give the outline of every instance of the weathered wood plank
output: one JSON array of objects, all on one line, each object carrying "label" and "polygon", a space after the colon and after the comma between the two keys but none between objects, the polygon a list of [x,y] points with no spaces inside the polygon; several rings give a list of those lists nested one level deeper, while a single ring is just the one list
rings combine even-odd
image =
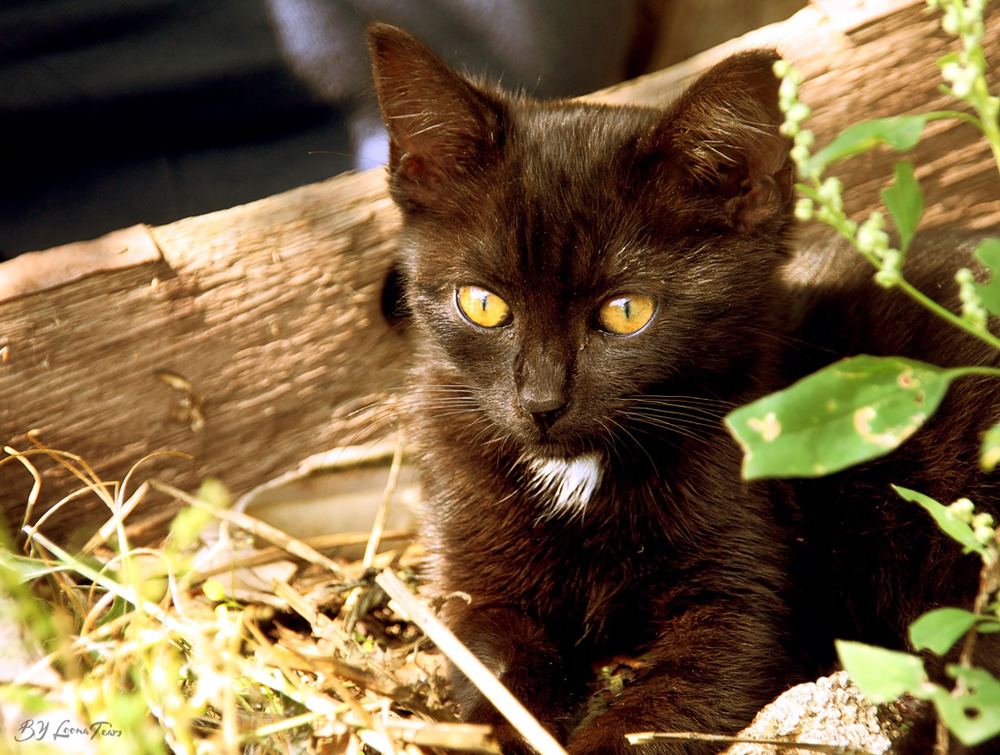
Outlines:
[{"label": "weathered wood plank", "polygon": [[[4,440],[21,451],[31,446],[23,434],[34,428],[47,446],[80,454],[106,479],[120,480],[134,462],[152,452],[168,450],[191,454],[193,460],[151,459],[144,471],[190,489],[207,476],[219,477],[239,493],[289,469],[309,454],[346,443],[361,442],[392,427],[377,410],[400,380],[406,353],[405,339],[383,319],[379,301],[397,217],[386,196],[383,175],[376,171],[302,188],[261,202],[149,230],[163,260],[106,273],[0,303],[0,341],[9,348],[0,373],[0,426]],[[27,497],[28,474],[17,464],[0,466],[0,492],[5,512],[18,517]],[[157,377],[160,370],[185,377],[202,408],[205,424],[196,432],[190,419],[179,421],[176,410],[186,394]],[[103,516],[103,505],[92,495],[74,502],[58,520],[60,530]],[[72,488],[68,473],[44,463],[48,501]]]},{"label": "weathered wood plank", "polygon": [[[825,144],[848,125],[865,119],[955,108],[955,103],[940,90],[941,79],[934,61],[957,47],[957,42],[940,29],[940,14],[929,11],[922,0],[839,1],[815,2],[786,21],[753,31],[662,72],[651,74],[593,95],[593,99],[610,103],[662,104],[671,100],[702,71],[725,56],[754,46],[773,46],[806,76],[800,95],[813,109],[812,127],[819,145]],[[904,158],[914,162],[928,203],[923,227],[957,224],[983,228],[1000,223],[1000,179],[986,143],[972,126],[955,121],[932,122],[921,144]],[[846,208],[851,215],[863,217],[879,200],[879,192],[892,178],[892,164],[902,157],[885,149],[853,158],[835,167],[845,186]],[[989,7],[984,45],[989,61],[1000,61],[1000,8]],[[1000,83],[994,66],[991,87]],[[817,226],[804,228],[806,234],[816,233]]]},{"label": "weathered wood plank", "polygon": [[[23,451],[31,445],[25,434],[35,428],[45,445],[82,455],[104,479],[120,480],[135,461],[158,450],[191,453],[192,461],[161,457],[145,463],[144,471],[190,490],[207,476],[219,477],[238,494],[293,467],[300,459],[331,447],[381,436],[395,428],[388,402],[402,378],[408,352],[407,340],[382,316],[380,300],[398,218],[385,193],[383,172],[376,170],[305,187],[248,205],[147,230],[162,257],[118,270],[101,270],[48,290],[17,291],[0,302],[0,439]],[[763,44],[776,46],[808,76],[802,95],[815,109],[814,127],[821,144],[850,122],[872,117],[951,107],[941,92],[934,60],[954,45],[920,1],[816,3],[787,21],[757,31],[672,68],[594,95],[599,101],[661,104],[670,100],[699,71],[731,51]],[[970,126],[938,122],[912,156],[928,197],[927,225],[958,222],[980,226],[1000,222],[1000,185],[984,144]],[[842,170],[851,212],[865,211],[891,174],[892,154],[853,158]],[[20,520],[32,481],[18,464],[0,465],[0,503],[11,520]],[[103,505],[92,495],[73,501],[55,523],[63,531],[101,521]],[[41,510],[74,488],[67,472],[46,463]],[[987,53],[1000,60],[1000,22],[994,9],[988,26]],[[150,498],[132,518],[156,522],[163,503]],[[198,413],[183,418],[178,410],[184,400],[200,410],[205,424],[196,432]],[[157,376],[182,375],[191,389],[179,390]],[[0,275],[14,276],[4,262]]]}]

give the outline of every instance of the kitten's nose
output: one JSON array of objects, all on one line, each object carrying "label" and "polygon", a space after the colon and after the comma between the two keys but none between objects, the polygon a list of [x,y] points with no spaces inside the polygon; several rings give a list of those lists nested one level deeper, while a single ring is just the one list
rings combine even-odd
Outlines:
[{"label": "kitten's nose", "polygon": [[566,401],[561,394],[539,395],[527,395],[523,393],[519,397],[519,406],[523,412],[530,415],[542,430],[546,430],[551,427],[566,405]]},{"label": "kitten's nose", "polygon": [[555,349],[536,348],[524,350],[518,372],[517,402],[521,411],[530,416],[544,432],[550,428],[567,404],[567,371],[566,362]]}]

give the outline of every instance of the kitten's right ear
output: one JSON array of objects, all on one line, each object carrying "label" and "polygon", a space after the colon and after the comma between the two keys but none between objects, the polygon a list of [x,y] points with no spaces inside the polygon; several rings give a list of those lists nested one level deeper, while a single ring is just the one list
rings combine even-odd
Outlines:
[{"label": "kitten's right ear", "polygon": [[725,59],[700,77],[672,106],[665,124],[667,142],[672,148],[675,161],[682,166],[696,192],[721,200],[718,206],[727,221],[735,227],[752,228],[768,220],[789,215],[794,197],[794,165],[789,156],[791,141],[779,132],[784,116],[779,106],[779,82],[772,69],[779,56],[774,50],[761,49],[742,52]]},{"label": "kitten's right ear", "polygon": [[406,32],[386,24],[374,23],[369,26],[368,37],[376,91],[390,139],[390,155],[389,166],[394,197],[406,206],[432,207],[441,196],[441,190],[456,179],[485,165],[497,143],[502,119],[502,106],[459,76],[430,50]]}]

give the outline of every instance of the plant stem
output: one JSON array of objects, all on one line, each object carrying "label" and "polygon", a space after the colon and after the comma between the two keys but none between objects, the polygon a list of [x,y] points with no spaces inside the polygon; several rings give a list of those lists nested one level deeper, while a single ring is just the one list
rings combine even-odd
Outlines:
[{"label": "plant stem", "polygon": [[996,349],[1000,349],[1000,338],[987,331],[976,328],[959,316],[939,304],[908,282],[903,280],[897,285],[901,290],[927,309],[941,317],[953,325],[962,329]]},{"label": "plant stem", "polygon": [[[992,541],[987,546],[987,553],[983,555],[983,564],[980,574],[979,588],[974,602],[973,613],[984,616],[996,616],[989,609],[992,599],[1000,587],[1000,528],[994,530]],[[973,663],[973,653],[975,640],[978,633],[977,627],[973,626],[967,633],[959,659],[959,665],[969,668]]]},{"label": "plant stem", "polygon": [[1000,368],[989,367],[985,366],[969,366],[967,367],[960,367],[948,371],[958,376],[964,376],[977,375],[991,377],[1000,377]]},{"label": "plant stem", "polygon": [[957,110],[944,110],[940,111],[932,111],[925,114],[927,121],[944,120],[952,119],[963,121],[974,126],[985,133],[986,129],[983,122],[979,117],[963,111]]},{"label": "plant stem", "polygon": [[[826,208],[830,217],[824,221],[843,236],[878,270],[883,270],[883,263],[874,253],[859,246],[857,238],[857,227],[842,210],[832,206],[822,198],[818,190],[820,183],[814,179],[814,185],[796,184],[800,191],[814,201]],[[985,330],[978,329],[958,315],[939,304],[901,277],[895,286],[923,307],[953,325],[978,338],[994,348],[1000,350],[1000,338]],[[998,131],[997,149],[1000,150],[1000,131]]]},{"label": "plant stem", "polygon": [[973,96],[969,98],[978,113],[977,125],[985,136],[991,149],[995,165],[1000,172],[1000,126],[995,115],[990,112],[990,96],[985,79],[981,77],[975,81]]}]

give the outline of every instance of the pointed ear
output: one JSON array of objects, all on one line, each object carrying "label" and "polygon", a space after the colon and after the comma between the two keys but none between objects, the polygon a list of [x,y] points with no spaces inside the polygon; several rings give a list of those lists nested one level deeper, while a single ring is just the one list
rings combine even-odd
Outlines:
[{"label": "pointed ear", "polygon": [[433,206],[440,197],[441,190],[458,178],[487,164],[497,145],[503,109],[502,105],[458,75],[430,50],[406,32],[387,24],[375,23],[369,26],[368,39],[376,91],[390,139],[390,176],[394,196],[406,206]]},{"label": "pointed ear", "polygon": [[772,70],[778,55],[772,50],[752,50],[735,55],[718,64],[698,79],[672,107],[664,125],[674,158],[685,167],[693,191],[711,193],[724,201],[722,207],[734,227],[750,229],[782,212],[788,212],[793,198],[794,165],[789,156],[791,142],[778,131],[784,119],[778,104],[779,81]]}]

